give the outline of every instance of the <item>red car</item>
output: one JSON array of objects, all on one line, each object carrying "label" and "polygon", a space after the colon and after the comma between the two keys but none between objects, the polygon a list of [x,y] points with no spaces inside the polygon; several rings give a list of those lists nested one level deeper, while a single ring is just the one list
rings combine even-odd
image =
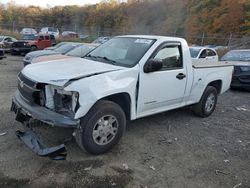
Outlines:
[{"label": "red car", "polygon": [[55,38],[53,35],[45,34],[38,35],[34,35],[30,34],[32,35],[24,35],[22,40],[18,41],[13,43],[11,49],[11,54],[20,54],[27,53],[31,51],[39,50],[43,50],[45,48],[52,46],[56,44]]}]

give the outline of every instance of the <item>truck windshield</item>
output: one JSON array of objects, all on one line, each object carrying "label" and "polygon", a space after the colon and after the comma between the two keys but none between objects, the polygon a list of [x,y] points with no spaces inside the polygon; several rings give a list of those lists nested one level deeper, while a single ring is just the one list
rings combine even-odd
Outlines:
[{"label": "truck windshield", "polygon": [[250,61],[250,50],[243,50],[245,51],[241,50],[243,51],[237,50],[232,50],[234,51],[230,51],[224,55],[221,59],[221,61]]},{"label": "truck windshield", "polygon": [[38,38],[38,36],[36,35],[23,35],[23,38],[21,39],[26,40],[37,40]]},{"label": "truck windshield", "polygon": [[111,39],[97,48],[95,49],[84,58],[87,58],[96,61],[113,64],[115,65],[127,67],[132,67],[138,63],[139,61],[156,40],[152,39],[138,38],[121,37],[117,37]]}]

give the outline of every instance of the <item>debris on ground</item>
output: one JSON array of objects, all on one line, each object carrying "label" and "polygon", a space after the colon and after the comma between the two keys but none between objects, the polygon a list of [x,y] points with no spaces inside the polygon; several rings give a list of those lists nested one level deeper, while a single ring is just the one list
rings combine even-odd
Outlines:
[{"label": "debris on ground", "polygon": [[247,109],[243,106],[241,107],[236,107],[236,110],[241,111],[248,111],[248,109]]},{"label": "debris on ground", "polygon": [[127,163],[123,163],[122,165],[126,171],[127,170],[129,169],[129,168]]},{"label": "debris on ground", "polygon": [[224,160],[225,163],[229,163],[231,161],[227,160]]},{"label": "debris on ground", "polygon": [[159,144],[164,143],[166,143],[170,145],[171,144],[173,144],[173,142],[178,140],[178,138],[173,138],[175,139],[169,138],[167,138],[163,136],[160,136],[160,139],[158,141]]},{"label": "debris on ground", "polygon": [[229,153],[228,150],[227,151],[224,147],[223,151],[228,154]]},{"label": "debris on ground", "polygon": [[242,143],[242,142],[239,138],[237,141],[238,143]]},{"label": "debris on ground", "polygon": [[230,174],[219,170],[215,170],[215,172],[217,175],[220,174],[228,175]]},{"label": "debris on ground", "polygon": [[150,166],[148,167],[154,171],[157,169],[153,166]]},{"label": "debris on ground", "polygon": [[236,185],[232,188],[237,188],[241,186],[243,184],[241,183],[240,183]]},{"label": "debris on ground", "polygon": [[142,184],[140,184],[140,188],[148,188],[146,185]]},{"label": "debris on ground", "polygon": [[7,134],[7,132],[2,132],[1,134],[0,132],[0,136],[3,136]]},{"label": "debris on ground", "polygon": [[92,165],[83,169],[86,171],[88,171],[92,169]]},{"label": "debris on ground", "polygon": [[116,186],[117,184],[116,183],[111,181],[110,184],[111,182],[111,186]]}]

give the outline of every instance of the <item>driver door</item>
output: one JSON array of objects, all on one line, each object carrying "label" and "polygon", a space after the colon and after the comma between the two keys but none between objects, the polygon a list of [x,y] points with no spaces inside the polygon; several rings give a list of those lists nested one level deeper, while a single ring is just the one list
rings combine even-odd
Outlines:
[{"label": "driver door", "polygon": [[150,73],[146,73],[143,71],[143,67],[141,67],[141,71],[139,79],[139,91],[138,95],[137,116],[140,117],[164,111],[178,107],[183,106],[183,101],[187,80],[186,75],[187,71],[183,63],[182,49],[180,43],[176,42],[177,43],[166,43],[160,46],[153,54],[149,59],[158,59],[162,60],[163,66],[160,70]]}]

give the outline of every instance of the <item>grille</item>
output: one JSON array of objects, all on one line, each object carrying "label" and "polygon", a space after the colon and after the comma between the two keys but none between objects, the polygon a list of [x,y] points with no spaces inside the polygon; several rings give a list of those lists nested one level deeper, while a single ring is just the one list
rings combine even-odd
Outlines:
[{"label": "grille", "polygon": [[40,90],[36,88],[37,83],[27,78],[21,73],[18,76],[18,89],[20,93],[25,100],[30,103],[35,103],[39,104],[40,98]]},{"label": "grille", "polygon": [[12,45],[12,47],[24,47],[24,44],[27,42],[14,42]]}]

